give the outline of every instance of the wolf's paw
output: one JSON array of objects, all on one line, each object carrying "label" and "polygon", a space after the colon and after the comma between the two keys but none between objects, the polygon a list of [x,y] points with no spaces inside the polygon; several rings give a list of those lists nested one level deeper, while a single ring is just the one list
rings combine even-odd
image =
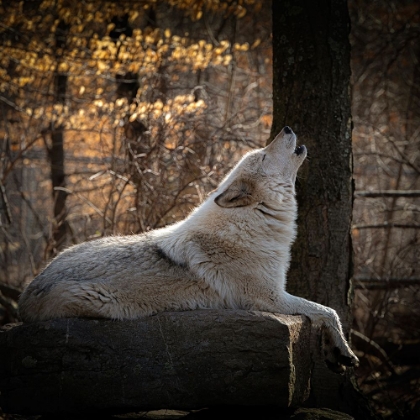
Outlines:
[{"label": "wolf's paw", "polygon": [[341,374],[345,372],[347,367],[356,367],[359,365],[359,361],[357,357],[353,352],[348,345],[344,340],[340,338],[336,345],[333,341],[331,337],[324,333],[323,336],[323,351],[327,367],[334,372]]},{"label": "wolf's paw", "polygon": [[325,362],[328,368],[334,372],[341,374],[345,372],[347,367],[357,367],[359,363],[357,356],[351,351],[344,355],[338,347],[334,347],[332,351],[328,352],[328,351],[324,349]]}]

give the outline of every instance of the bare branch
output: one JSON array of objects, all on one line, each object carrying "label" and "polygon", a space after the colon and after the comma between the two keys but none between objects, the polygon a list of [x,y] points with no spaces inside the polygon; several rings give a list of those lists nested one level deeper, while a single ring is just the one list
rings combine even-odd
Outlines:
[{"label": "bare branch", "polygon": [[357,191],[354,193],[355,197],[375,198],[380,197],[420,197],[420,190],[386,190],[382,191]]},{"label": "bare branch", "polygon": [[367,229],[388,228],[393,228],[412,229],[416,229],[420,228],[420,224],[402,224],[390,222],[385,222],[381,224],[370,224],[366,225],[358,224],[352,225],[352,229],[360,230],[361,229]]},{"label": "bare branch", "polygon": [[399,278],[381,279],[365,277],[355,277],[354,280],[355,281],[354,286],[355,289],[379,290],[394,289],[405,288],[407,287],[420,285],[420,278]]},{"label": "bare branch", "polygon": [[0,293],[2,293],[4,297],[17,301],[18,300],[21,293],[21,291],[15,288],[0,282]]}]

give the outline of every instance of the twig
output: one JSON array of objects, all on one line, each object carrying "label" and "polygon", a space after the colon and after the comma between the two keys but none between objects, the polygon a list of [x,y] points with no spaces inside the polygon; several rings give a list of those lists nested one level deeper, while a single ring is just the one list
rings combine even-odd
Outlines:
[{"label": "twig", "polygon": [[11,299],[15,301],[18,301],[20,294],[22,293],[21,290],[17,289],[5,284],[1,283],[0,284],[0,293],[2,293],[4,297],[10,298]]},{"label": "twig", "polygon": [[354,288],[357,289],[365,289],[369,290],[384,289],[395,289],[408,287],[418,285],[420,285],[420,278],[398,278],[382,279],[363,277],[355,277],[354,280],[355,281]]},{"label": "twig", "polygon": [[420,190],[385,190],[381,191],[357,191],[354,193],[355,197],[377,198],[378,197],[420,197]]},{"label": "twig", "polygon": [[366,225],[358,224],[352,225],[352,229],[360,230],[361,229],[365,229],[386,228],[393,228],[412,229],[416,229],[420,228],[420,224],[402,224],[390,222],[385,222],[381,224],[376,224]]}]

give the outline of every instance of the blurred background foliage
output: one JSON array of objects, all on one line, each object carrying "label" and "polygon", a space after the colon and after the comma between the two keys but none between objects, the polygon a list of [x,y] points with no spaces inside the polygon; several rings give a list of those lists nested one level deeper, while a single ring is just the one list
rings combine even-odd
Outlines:
[{"label": "blurred background foliage", "polygon": [[356,289],[353,308],[354,320],[352,339],[362,359],[362,363],[356,374],[363,389],[386,418],[420,418],[420,209],[420,3],[413,1],[379,1],[367,2],[352,0],[349,5],[352,22],[351,38],[352,46],[352,87],[353,143],[355,194],[353,218],[354,272],[353,284]]},{"label": "blurred background foliage", "polygon": [[[143,232],[183,218],[211,191],[245,151],[265,144],[269,136],[272,119],[271,1],[243,0],[152,0],[124,1],[14,0],[0,2],[0,323],[18,321],[16,301],[22,289],[56,253],[66,246],[106,235]],[[411,0],[381,1],[350,0],[352,56],[352,97],[355,193],[353,234],[354,254],[354,320],[352,340],[363,362],[355,374],[363,391],[373,399],[376,411],[390,418],[410,418],[420,412],[420,292],[419,203],[420,183],[420,3]]]}]

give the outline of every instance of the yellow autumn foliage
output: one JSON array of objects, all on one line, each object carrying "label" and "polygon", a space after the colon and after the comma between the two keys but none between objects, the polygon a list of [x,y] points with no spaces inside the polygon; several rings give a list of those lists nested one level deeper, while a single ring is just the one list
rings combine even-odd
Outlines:
[{"label": "yellow autumn foliage", "polygon": [[[63,127],[67,130],[96,130],[103,124],[106,130],[119,129],[128,123],[143,122],[152,134],[171,127],[170,133],[185,129],[190,121],[198,120],[208,105],[205,99],[198,99],[192,94],[171,94],[166,96],[152,97],[164,73],[171,83],[178,81],[183,74],[198,73],[211,67],[227,67],[241,55],[258,46],[261,40],[250,43],[232,43],[227,40],[203,39],[170,29],[145,25],[151,9],[157,5],[157,0],[142,0],[136,3],[101,0],[81,3],[64,0],[43,0],[37,9],[22,1],[12,2],[5,7],[0,4],[2,45],[2,53],[0,57],[0,92],[12,101],[15,110],[21,110],[23,118],[37,123],[39,132],[52,125]],[[205,13],[220,13],[225,17],[231,15],[239,19],[258,9],[258,2],[253,0],[163,0],[170,6],[182,11],[193,21],[201,20]],[[60,99],[54,94],[58,77],[65,77],[67,85],[64,99]],[[125,33],[119,33],[116,22],[125,16],[132,30]],[[130,98],[117,92],[117,81],[120,90],[127,85],[137,85]],[[175,147],[177,143],[168,138],[168,146]]]}]

